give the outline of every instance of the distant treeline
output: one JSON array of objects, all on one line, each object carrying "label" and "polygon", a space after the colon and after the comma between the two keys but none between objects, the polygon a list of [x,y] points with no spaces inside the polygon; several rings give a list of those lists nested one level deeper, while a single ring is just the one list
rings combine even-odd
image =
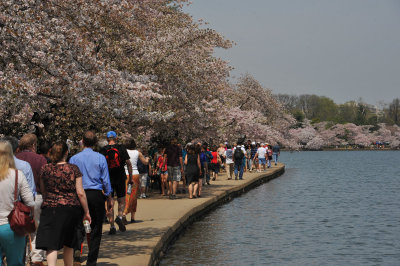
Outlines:
[{"label": "distant treeline", "polygon": [[331,121],[335,123],[345,124],[346,123],[353,123],[357,125],[376,125],[379,123],[385,123],[389,125],[400,125],[400,102],[399,98],[394,99],[391,103],[383,104],[379,107],[358,101],[350,101],[343,104],[337,104],[331,99],[325,96],[309,95],[298,95],[278,94],[273,96],[286,108],[286,110],[295,117],[297,121],[301,124],[305,118],[311,120],[312,123],[316,123],[324,121]]}]

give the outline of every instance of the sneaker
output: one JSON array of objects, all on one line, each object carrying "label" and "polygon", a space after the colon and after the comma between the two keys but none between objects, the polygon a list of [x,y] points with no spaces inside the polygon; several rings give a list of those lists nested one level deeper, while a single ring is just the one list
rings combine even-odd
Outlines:
[{"label": "sneaker", "polygon": [[144,194],[143,193],[142,198],[146,198],[148,197]]},{"label": "sneaker", "polygon": [[169,194],[169,199],[173,199],[173,195],[171,194]]},{"label": "sneaker", "polygon": [[126,228],[122,220],[118,215],[116,219],[115,218],[115,222],[119,227],[119,231],[124,232],[126,231]]},{"label": "sneaker", "polygon": [[111,235],[115,235],[116,233],[116,228],[115,227],[111,227],[109,233],[107,234]]},{"label": "sneaker", "polygon": [[124,217],[123,215],[122,220],[123,224],[126,225],[128,224],[128,222],[125,215]]}]

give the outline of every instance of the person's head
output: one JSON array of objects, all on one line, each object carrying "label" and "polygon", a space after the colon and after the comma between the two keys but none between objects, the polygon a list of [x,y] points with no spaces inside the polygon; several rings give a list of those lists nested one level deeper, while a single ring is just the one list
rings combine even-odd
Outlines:
[{"label": "person's head", "polygon": [[50,159],[53,163],[57,163],[66,160],[66,159],[68,155],[68,145],[65,143],[67,142],[59,141],[55,143],[54,143],[51,149],[50,148],[50,153],[49,155]]},{"label": "person's head", "polygon": [[224,148],[224,144],[220,143],[219,146],[220,148]]},{"label": "person's head", "polygon": [[176,137],[172,137],[170,141],[171,145],[176,145],[178,142]]},{"label": "person's head", "polygon": [[187,150],[188,154],[194,154],[195,153],[195,149],[194,145],[191,144],[187,146]]},{"label": "person's head", "polygon": [[30,134],[26,134],[20,139],[18,147],[19,146],[19,151],[27,150],[31,151],[36,152],[37,144],[37,139],[36,135],[29,133]]},{"label": "person's head", "polygon": [[257,143],[256,146],[258,149],[260,147],[260,143]]},{"label": "person's head", "polygon": [[14,168],[15,170],[15,165],[12,148],[11,144],[8,141],[2,140],[0,142],[0,181],[4,180],[7,176],[10,168]]},{"label": "person's head", "polygon": [[201,145],[202,144],[198,143],[196,144],[195,145],[195,153],[200,154],[202,150]]},{"label": "person's head", "polygon": [[39,145],[38,152],[40,154],[45,155],[47,156],[51,147],[51,144],[49,142],[45,141],[44,141]]},{"label": "person's head", "polygon": [[229,144],[227,144],[226,147],[227,149],[231,149],[233,147]]},{"label": "person's head", "polygon": [[187,147],[193,145],[191,142],[189,142],[185,145],[185,149],[189,148]]},{"label": "person's head", "polygon": [[86,131],[84,135],[82,140],[85,147],[90,148],[94,147],[97,143],[97,138],[96,134],[92,131]]},{"label": "person's head", "polygon": [[137,147],[136,143],[134,139],[131,139],[127,142],[126,147],[128,150],[135,150]]},{"label": "person's head", "polygon": [[12,148],[13,153],[15,153],[18,147],[18,139],[12,136],[6,136],[1,139],[2,141],[6,141],[9,142]]},{"label": "person's head", "polygon": [[218,147],[215,145],[212,146],[212,151],[215,152],[218,150]]},{"label": "person's head", "polygon": [[116,142],[117,140],[117,135],[115,131],[108,131],[106,137],[107,135],[107,140],[109,143],[112,142]]},{"label": "person's head", "polygon": [[206,151],[208,146],[207,143],[203,143],[202,148],[205,152]]}]

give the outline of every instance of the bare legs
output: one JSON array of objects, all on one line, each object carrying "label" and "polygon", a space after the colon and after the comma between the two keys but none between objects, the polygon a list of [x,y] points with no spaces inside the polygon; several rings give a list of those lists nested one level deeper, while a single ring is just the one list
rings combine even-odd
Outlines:
[{"label": "bare legs", "polygon": [[[72,266],[73,264],[73,249],[66,246],[64,246],[63,255],[64,265],[68,266]],[[48,251],[47,252],[47,265],[52,266],[56,266],[57,260],[57,250],[50,250]]]},{"label": "bare legs", "polygon": [[[168,179],[168,174],[161,174],[161,189],[162,195],[172,194],[171,193],[171,191],[169,191],[168,186],[167,177]],[[166,192],[167,189],[167,194]]]},{"label": "bare legs", "polygon": [[[194,182],[190,183],[188,187],[189,193],[189,198],[192,199],[193,197],[197,197],[197,192],[199,184],[199,182],[202,182],[200,181],[198,182]],[[199,194],[200,196],[200,193]]]},{"label": "bare legs", "polygon": [[198,196],[201,196],[202,189],[203,183],[203,178],[200,178],[198,184]]},{"label": "bare legs", "polygon": [[[125,209],[125,197],[122,197],[117,199],[118,205],[118,216],[121,217],[123,216],[123,213]],[[114,227],[114,215],[112,210],[114,210],[114,205],[115,201],[116,200],[112,199],[112,209],[109,213],[108,217],[110,222],[111,227]]]}]

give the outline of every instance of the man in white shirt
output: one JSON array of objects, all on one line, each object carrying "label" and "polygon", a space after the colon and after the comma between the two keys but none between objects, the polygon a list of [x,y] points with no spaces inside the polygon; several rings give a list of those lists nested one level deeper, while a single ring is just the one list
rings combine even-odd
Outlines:
[{"label": "man in white shirt", "polygon": [[261,147],[258,143],[257,145],[258,149],[257,150],[257,154],[256,152],[255,159],[259,158],[258,159],[258,168],[257,172],[261,172],[261,165],[263,165],[263,170],[266,171],[266,154],[267,150],[264,148],[264,144],[261,144]]},{"label": "man in white shirt", "polygon": [[227,173],[228,179],[229,180],[231,180],[233,175],[234,166],[233,155],[233,151],[230,144],[226,144],[226,149],[223,155],[225,159],[226,168],[225,166],[225,168]]}]

